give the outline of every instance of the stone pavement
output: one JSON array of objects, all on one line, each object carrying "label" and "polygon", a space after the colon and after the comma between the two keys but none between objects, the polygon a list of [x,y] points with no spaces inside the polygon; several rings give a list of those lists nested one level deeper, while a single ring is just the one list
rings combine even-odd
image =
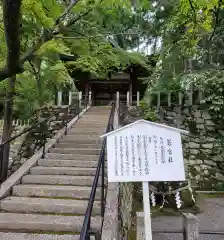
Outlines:
[{"label": "stone pavement", "polygon": [[[199,240],[224,240],[224,196],[220,198],[205,198],[199,199],[198,204],[202,212],[196,215],[200,221],[200,231],[205,231],[210,234],[200,234]],[[159,216],[152,219],[152,226],[153,230],[162,231],[165,229],[168,230],[181,230],[183,221],[181,216]],[[153,240],[184,240],[183,235],[184,234],[176,233],[164,234],[158,233],[154,233]],[[216,234],[212,234],[212,232],[222,232],[223,234],[221,235]]]},{"label": "stone pavement", "polygon": [[[220,231],[224,232],[224,197],[222,198],[206,198],[200,199],[198,203],[200,207],[203,212],[198,214],[197,216],[200,220],[200,230],[203,230]],[[224,240],[224,234],[223,236],[223,240]]]}]

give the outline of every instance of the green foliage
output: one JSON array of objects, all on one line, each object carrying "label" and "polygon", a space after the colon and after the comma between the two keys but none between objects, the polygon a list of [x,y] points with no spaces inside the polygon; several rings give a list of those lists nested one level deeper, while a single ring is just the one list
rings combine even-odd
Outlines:
[{"label": "green foliage", "polygon": [[157,120],[156,117],[155,109],[150,108],[148,105],[147,101],[144,99],[140,101],[140,107],[143,111],[145,121],[146,120],[155,122]]},{"label": "green foliage", "polygon": [[[62,19],[55,25],[56,20],[63,14],[67,7],[66,1],[54,0],[45,1],[23,0],[22,3],[21,15],[22,19],[21,26],[21,56],[38,43],[39,45],[31,58],[29,63],[24,63],[25,73],[17,75],[15,103],[15,114],[21,117],[28,118],[38,108],[51,102],[54,97],[55,91],[71,84],[72,80],[69,73],[76,70],[96,75],[98,77],[106,77],[109,71],[113,69],[124,69],[130,64],[140,64],[147,68],[144,57],[140,54],[127,52],[126,49],[134,46],[137,42],[138,36],[123,36],[122,32],[136,30],[141,31],[136,21],[135,23],[136,12],[132,11],[132,1],[111,0],[107,1],[95,0],[96,1],[85,0],[79,1],[77,5]],[[0,66],[4,66],[6,57],[7,56],[3,23],[0,20],[0,40],[2,44],[0,50]],[[75,55],[77,60],[65,63],[60,60],[60,54]],[[0,94],[4,97],[7,88],[4,82],[0,84]],[[52,39],[49,38],[52,28],[57,32]],[[74,23],[67,27],[64,26],[73,19],[77,19]],[[0,11],[0,19],[3,18],[2,11]],[[0,10],[2,10],[2,1],[0,4]],[[62,37],[76,37],[70,39]],[[117,32],[122,34],[118,37]]]},{"label": "green foliage", "polygon": [[188,85],[193,83],[195,88],[197,88],[203,90],[205,98],[201,101],[201,103],[206,104],[209,108],[210,112],[217,118],[221,120],[223,120],[224,112],[224,71],[219,69],[209,69],[209,70],[193,73],[185,75],[181,78],[181,83],[182,83],[184,87],[190,86]]}]

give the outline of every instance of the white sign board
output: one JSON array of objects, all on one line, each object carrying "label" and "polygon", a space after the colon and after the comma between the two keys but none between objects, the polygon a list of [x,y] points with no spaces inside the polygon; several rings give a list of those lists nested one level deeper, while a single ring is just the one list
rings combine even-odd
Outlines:
[{"label": "white sign board", "polygon": [[133,182],[166,181],[185,181],[185,176],[184,165],[180,132],[177,129],[171,128],[157,124],[150,123],[146,121],[142,120],[114,131],[107,136],[108,181],[111,182]]},{"label": "white sign board", "polygon": [[141,120],[114,131],[105,135],[107,138],[107,149],[108,171],[108,182],[143,182],[143,198],[145,221],[145,228],[146,240],[152,240],[151,221],[148,182],[153,181],[185,181],[185,175],[181,139],[180,130],[163,125],[150,122],[143,120]]}]

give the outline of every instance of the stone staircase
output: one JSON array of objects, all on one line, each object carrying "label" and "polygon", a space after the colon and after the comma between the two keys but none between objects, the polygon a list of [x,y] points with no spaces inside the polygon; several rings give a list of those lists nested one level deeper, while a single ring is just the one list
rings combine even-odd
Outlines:
[{"label": "stone staircase", "polygon": [[[57,240],[74,240],[79,239],[79,235],[83,222],[84,216],[87,206],[93,180],[95,173],[101,147],[99,136],[103,134],[106,128],[110,113],[111,107],[91,107],[69,131],[67,135],[46,154],[45,159],[40,159],[37,165],[31,168],[29,173],[22,178],[21,182],[13,187],[10,195],[0,201],[0,240],[32,240]],[[100,230],[102,221],[100,214],[100,185],[96,193],[96,199],[93,210],[93,216],[91,220],[91,228]]]}]

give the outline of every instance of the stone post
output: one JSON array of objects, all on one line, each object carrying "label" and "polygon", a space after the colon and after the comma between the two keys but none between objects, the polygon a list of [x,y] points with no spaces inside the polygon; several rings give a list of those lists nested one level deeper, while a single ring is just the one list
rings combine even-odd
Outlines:
[{"label": "stone post", "polygon": [[132,106],[132,99],[133,97],[132,94],[133,96],[132,91],[133,93],[132,87],[132,83],[130,83],[129,86],[129,105]]},{"label": "stone post", "polygon": [[120,99],[119,93],[118,91],[116,94],[116,108],[118,111],[119,107],[120,100],[119,97]]},{"label": "stone post", "polygon": [[[104,218],[104,223],[103,223],[101,239],[106,240],[117,240],[121,239],[119,235],[119,199],[119,183],[108,183],[107,195],[106,202]],[[114,118],[114,129],[117,129],[119,126],[119,124],[117,112],[115,112]]]},{"label": "stone post", "polygon": [[57,106],[61,106],[62,104],[62,92],[58,92],[57,105]]},{"label": "stone post", "polygon": [[160,106],[160,92],[158,92],[157,95],[157,107],[159,110]]},{"label": "stone post", "polygon": [[79,107],[81,110],[82,106],[82,92],[80,90],[79,95]]},{"label": "stone post", "polygon": [[168,107],[171,107],[171,92],[168,92]]},{"label": "stone post", "polygon": [[128,91],[127,94],[127,105],[129,108],[130,105],[130,101],[129,103],[130,99],[130,96]]},{"label": "stone post", "polygon": [[137,105],[139,108],[140,104],[140,94],[138,90],[137,92]]},{"label": "stone post", "polygon": [[69,101],[68,105],[71,105],[72,103],[72,93],[73,92],[69,91]]},{"label": "stone post", "polygon": [[91,105],[92,101],[92,92],[90,90],[89,95],[89,105]]},{"label": "stone post", "polygon": [[137,212],[136,215],[136,224],[137,222],[136,231],[137,231],[136,233],[137,237],[136,235],[136,240],[144,240],[145,238],[145,232],[144,217],[144,212]]},{"label": "stone post", "polygon": [[183,213],[184,219],[184,226],[185,236],[184,240],[199,240],[199,219],[194,215],[190,213]]}]

